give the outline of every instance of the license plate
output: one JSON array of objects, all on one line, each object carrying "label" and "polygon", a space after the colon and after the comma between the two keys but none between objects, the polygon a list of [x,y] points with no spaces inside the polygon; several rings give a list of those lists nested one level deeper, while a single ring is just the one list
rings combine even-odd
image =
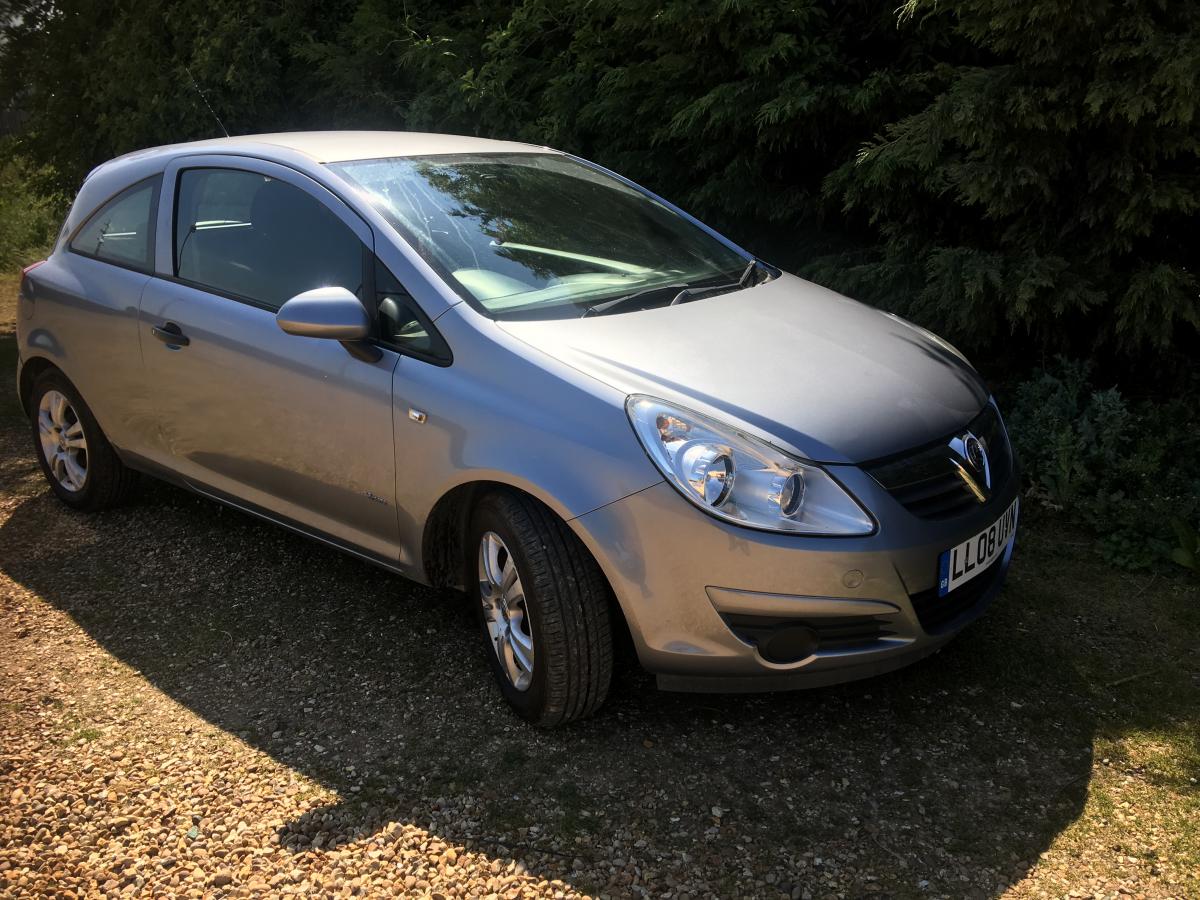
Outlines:
[{"label": "license plate", "polygon": [[986,569],[993,562],[1002,555],[1015,536],[1019,500],[1015,499],[1009,508],[991,525],[965,541],[941,554],[939,561],[939,596],[943,596],[966,583]]}]

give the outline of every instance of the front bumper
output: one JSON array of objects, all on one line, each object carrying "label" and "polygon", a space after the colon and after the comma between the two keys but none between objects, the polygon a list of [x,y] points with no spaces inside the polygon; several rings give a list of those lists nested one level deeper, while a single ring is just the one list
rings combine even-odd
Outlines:
[{"label": "front bumper", "polygon": [[[1013,545],[985,572],[943,599],[936,596],[939,554],[993,523],[1016,497],[1018,480],[1013,477],[984,504],[949,520],[918,519],[869,476],[854,466],[829,468],[875,514],[879,527],[871,536],[851,538],[811,538],[739,528],[701,513],[664,482],[574,520],[573,525],[605,571],[625,615],[642,665],[658,676],[660,687],[677,690],[746,691],[813,687],[862,678],[899,668],[938,650],[986,608],[1002,587]],[[792,628],[779,653],[767,639],[774,630]]]}]

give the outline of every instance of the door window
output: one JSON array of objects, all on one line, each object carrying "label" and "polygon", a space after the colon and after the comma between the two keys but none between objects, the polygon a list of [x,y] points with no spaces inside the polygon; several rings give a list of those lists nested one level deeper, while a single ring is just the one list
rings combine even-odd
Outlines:
[{"label": "door window", "polygon": [[134,185],[112,199],[92,215],[70,243],[70,249],[80,254],[121,265],[147,271],[153,269],[153,221],[154,203],[160,179],[158,177]]},{"label": "door window", "polygon": [[182,280],[274,310],[296,294],[319,287],[342,286],[362,298],[364,248],[359,238],[322,203],[298,187],[265,175],[233,169],[191,169],[181,174],[176,211],[175,234],[176,275]]}]

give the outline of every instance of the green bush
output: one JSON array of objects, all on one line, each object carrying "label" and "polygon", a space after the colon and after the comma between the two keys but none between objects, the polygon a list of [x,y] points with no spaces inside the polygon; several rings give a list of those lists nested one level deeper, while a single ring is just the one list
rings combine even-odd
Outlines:
[{"label": "green bush", "polygon": [[9,156],[0,166],[0,271],[8,271],[32,261],[44,253],[52,243],[65,211],[61,196],[45,192],[44,186],[53,176],[46,168],[35,168],[19,156]]},{"label": "green bush", "polygon": [[1105,558],[1126,568],[1145,568],[1171,553],[1175,543],[1174,521],[1195,519],[1200,512],[1200,427],[1194,419],[1194,392],[1169,401],[1128,401],[1116,387],[1095,388],[1088,365],[1061,360],[1056,365],[1017,386],[1006,421],[1024,471],[1028,499],[1049,512],[1082,524],[1098,535]]},{"label": "green bush", "polygon": [[219,134],[218,115],[232,133],[300,128],[358,127],[453,131],[555,144],[628,173],[779,262],[831,286],[903,313],[973,352],[1090,354],[1094,345],[1119,362],[1125,384],[1147,369],[1185,370],[1200,336],[1200,286],[1193,263],[1200,227],[1200,3],[1165,0],[959,0],[910,0],[902,8],[863,0],[441,0],[169,0],[157,4],[16,0],[0,29],[0,104],[23,110],[30,159],[54,165],[69,191],[95,163],[144,146]]},{"label": "green bush", "polygon": [[1172,549],[1170,558],[1178,564],[1200,574],[1200,533],[1188,523],[1182,520],[1177,520],[1173,523],[1177,538],[1177,546]]},{"label": "green bush", "polygon": [[95,164],[140,147],[218,135],[218,116],[232,134],[332,126],[449,131],[553,144],[622,171],[706,218],[758,253],[831,287],[905,314],[1015,378],[1028,375],[1032,361],[1055,354],[1104,360],[1102,378],[1084,364],[1062,364],[1027,380],[1015,393],[1010,420],[1038,506],[1093,527],[1111,560],[1144,567],[1178,544],[1169,522],[1200,517],[1200,445],[1194,420],[1200,329],[1200,284],[1195,273],[1200,214],[1200,3],[1165,0],[958,0],[910,0],[901,7],[859,0],[433,0],[167,0],[161,3],[12,0],[0,22],[0,106],[23,113],[22,155],[0,166],[0,263],[22,262],[52,235],[60,200],[43,196],[40,184],[70,193]]},{"label": "green bush", "polygon": [[[927,73],[940,87],[925,108],[895,120],[827,178],[826,189],[848,214],[868,221],[879,240],[850,267],[840,257],[821,270],[834,283],[854,282],[876,297],[889,298],[918,322],[940,324],[950,338],[973,350],[1005,342],[1079,353],[1101,346],[1125,355],[1183,368],[1193,364],[1177,342],[1194,339],[1200,318],[1194,259],[1200,225],[1200,4],[1150,0],[1108,3],[1091,0],[909,0],[900,15],[904,31],[949,24],[955,37],[976,51],[935,54]],[[910,285],[908,293],[894,297],[896,283]]]}]

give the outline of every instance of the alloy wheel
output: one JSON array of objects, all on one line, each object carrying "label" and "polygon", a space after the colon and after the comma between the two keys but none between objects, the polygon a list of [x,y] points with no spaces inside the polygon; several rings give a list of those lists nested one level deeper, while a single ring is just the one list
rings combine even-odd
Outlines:
[{"label": "alloy wheel", "polygon": [[67,491],[76,492],[82,490],[86,482],[88,470],[87,445],[82,423],[77,413],[66,396],[57,390],[49,390],[41,396],[38,413],[38,431],[44,458],[55,481]]},{"label": "alloy wheel", "polygon": [[498,534],[488,531],[481,539],[478,563],[480,594],[484,617],[491,645],[510,684],[518,691],[526,691],[532,683],[535,655],[532,627],[524,591],[514,558]]}]

